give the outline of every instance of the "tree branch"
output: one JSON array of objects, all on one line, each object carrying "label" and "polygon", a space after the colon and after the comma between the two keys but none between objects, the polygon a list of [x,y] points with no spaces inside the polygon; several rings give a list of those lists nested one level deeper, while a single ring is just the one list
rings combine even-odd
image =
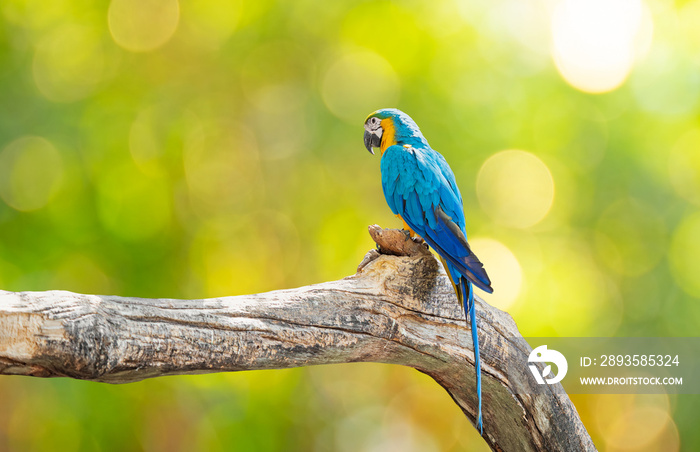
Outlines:
[{"label": "tree branch", "polygon": [[[268,293],[199,300],[150,299],[110,296],[84,295],[61,291],[14,293],[0,290],[0,374],[45,377],[65,377],[111,383],[125,383],[165,375],[282,368],[348,362],[379,362],[410,366],[430,376],[446,389],[473,424],[475,415],[474,356],[463,313],[444,271],[424,245],[407,238],[402,232],[372,226],[369,231],[383,252],[404,256],[394,256],[370,251],[355,275],[337,281]],[[515,376],[506,368],[508,360],[528,355],[531,348],[519,333],[511,317],[477,298],[476,303],[482,346],[484,438],[494,450],[552,450],[565,451],[596,450],[568,396],[555,386],[550,394],[523,394],[522,388],[532,385],[527,368]]]}]

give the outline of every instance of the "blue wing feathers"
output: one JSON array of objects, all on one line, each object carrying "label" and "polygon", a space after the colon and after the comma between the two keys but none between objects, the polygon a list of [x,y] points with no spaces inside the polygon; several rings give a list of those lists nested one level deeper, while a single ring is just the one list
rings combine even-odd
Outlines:
[{"label": "blue wing feathers", "polygon": [[[454,175],[442,156],[431,149],[405,148],[401,146],[391,146],[383,154],[381,164],[383,186],[386,199],[393,213],[400,215],[412,229],[428,242],[431,247],[453,265],[457,272],[483,290],[492,292],[490,280],[484,269],[482,264],[470,248],[467,241],[461,195],[454,181]],[[447,217],[438,215],[440,209]]]},{"label": "blue wing feathers", "polygon": [[392,208],[394,214],[399,214],[404,211],[404,207],[405,199],[398,190],[395,190],[394,195],[394,204]]},{"label": "blue wing feathers", "polygon": [[424,215],[418,195],[416,192],[408,193],[407,204],[407,216],[411,218],[418,218],[422,215]]}]

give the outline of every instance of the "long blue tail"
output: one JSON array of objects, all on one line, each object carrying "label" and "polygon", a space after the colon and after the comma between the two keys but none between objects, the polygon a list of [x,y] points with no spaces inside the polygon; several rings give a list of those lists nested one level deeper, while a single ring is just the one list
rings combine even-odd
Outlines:
[{"label": "long blue tail", "polygon": [[481,376],[481,365],[476,317],[474,303],[474,297],[472,283],[462,276],[460,281],[465,313],[471,325],[471,330],[474,349],[476,382],[478,401],[478,406],[477,427],[483,436],[482,405]]}]

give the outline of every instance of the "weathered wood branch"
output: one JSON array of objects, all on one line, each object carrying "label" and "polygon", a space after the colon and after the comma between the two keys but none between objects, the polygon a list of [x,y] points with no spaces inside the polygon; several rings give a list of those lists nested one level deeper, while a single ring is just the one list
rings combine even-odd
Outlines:
[{"label": "weathered wood branch", "polygon": [[[370,251],[355,275],[341,280],[293,289],[250,295],[199,300],[148,299],[78,294],[62,291],[12,293],[0,290],[0,374],[45,377],[65,377],[111,383],[125,383],[165,375],[282,368],[346,362],[379,362],[409,366],[429,375],[445,388],[473,424],[476,406],[473,350],[463,314],[444,271],[424,245],[408,239],[400,230],[385,230],[375,226],[369,229],[383,252]],[[526,367],[514,375],[507,362],[527,356],[532,349],[519,333],[511,316],[476,299],[483,368],[484,439],[495,450],[515,451],[542,450],[573,451],[596,450],[568,396],[559,387],[546,394],[524,394],[532,379]]]}]

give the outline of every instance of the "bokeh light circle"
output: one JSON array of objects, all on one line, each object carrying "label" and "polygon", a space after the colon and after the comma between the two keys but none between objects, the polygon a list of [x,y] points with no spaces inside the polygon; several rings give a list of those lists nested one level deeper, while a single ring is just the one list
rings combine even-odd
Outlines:
[{"label": "bokeh light circle", "polygon": [[588,248],[589,243],[553,239],[545,243],[545,259],[546,271],[539,276],[537,287],[537,292],[546,302],[535,316],[548,318],[547,327],[561,336],[613,336],[621,324],[624,308],[620,296],[607,278],[605,273],[597,264]]},{"label": "bokeh light circle", "polygon": [[20,211],[31,211],[39,209],[47,205],[60,189],[62,183],[64,172],[62,159],[60,154],[50,141],[34,135],[17,139],[5,147],[0,153],[0,198],[11,207]]},{"label": "bokeh light circle", "polygon": [[635,99],[642,110],[658,115],[675,116],[691,114],[696,110],[700,93],[700,80],[695,59],[684,55],[662,42],[655,42],[645,60],[639,64],[631,83]]},{"label": "bokeh light circle", "polygon": [[326,72],[323,78],[321,89],[321,94],[326,105],[332,113],[352,124],[360,122],[371,112],[380,108],[395,107],[398,101],[400,89],[398,76],[390,64],[382,57],[372,51],[358,51],[344,55],[335,61]]},{"label": "bokeh light circle", "polygon": [[507,150],[495,154],[486,160],[479,171],[476,183],[476,191],[481,207],[494,221],[511,227],[522,228],[530,227],[541,221],[550,210],[554,199],[554,183],[550,170],[544,162],[531,153],[519,150]]},{"label": "bokeh light circle", "polygon": [[96,31],[87,27],[71,25],[60,28],[49,34],[38,46],[34,56],[33,65],[33,76],[36,86],[43,95],[50,100],[58,102],[69,102],[81,99],[91,94],[101,79],[104,66],[104,50],[102,46],[100,37]]},{"label": "bokeh light circle", "polygon": [[[659,407],[651,406],[635,406],[627,410],[606,428],[605,442],[609,450],[640,451],[660,450],[672,452],[678,450],[678,442],[668,438],[667,431],[675,431],[675,423],[667,411]],[[663,437],[664,441],[657,441]],[[662,449],[657,448],[661,445]]]},{"label": "bokeh light circle", "polygon": [[109,29],[115,42],[122,47],[132,52],[145,52],[154,50],[166,43],[176,31],[179,20],[179,5],[177,0],[112,0],[109,7],[108,14]]},{"label": "bokeh light circle", "polygon": [[507,246],[496,240],[488,238],[477,238],[469,240],[471,248],[483,263],[491,280],[494,290],[493,294],[488,295],[488,303],[502,310],[506,310],[513,305],[521,291],[523,272],[520,264],[514,254]]},{"label": "bokeh light circle", "polygon": [[182,4],[182,15],[183,25],[187,32],[187,38],[198,43],[203,47],[211,50],[219,48],[236,30],[241,14],[242,3],[237,1],[231,2],[224,2],[217,0],[200,0],[192,2],[187,2]]},{"label": "bokeh light circle", "polygon": [[684,43],[690,48],[695,56],[700,50],[700,28],[698,25],[700,22],[700,1],[695,0],[684,3],[678,12],[679,23]]},{"label": "bokeh light circle", "polygon": [[[640,0],[564,0],[558,4],[551,17],[552,45],[552,55],[559,71],[566,81],[576,88],[586,92],[597,93],[605,92],[615,89],[625,81],[632,69],[639,46],[648,44],[652,30],[648,21],[643,22],[647,27],[641,27],[646,12]],[[640,30],[644,33],[640,37]]]}]

